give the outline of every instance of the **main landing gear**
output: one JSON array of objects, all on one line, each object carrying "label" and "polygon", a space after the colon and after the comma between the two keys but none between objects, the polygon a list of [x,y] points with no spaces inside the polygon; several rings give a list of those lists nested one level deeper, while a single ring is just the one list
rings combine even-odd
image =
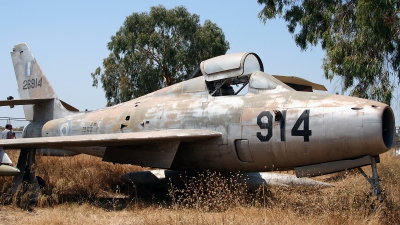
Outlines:
[{"label": "main landing gear", "polygon": [[[36,149],[21,149],[17,165],[17,167],[20,171],[20,173],[14,176],[13,183],[11,190],[11,194],[15,194],[18,190],[25,191],[29,191],[30,195],[29,200],[32,203],[37,201],[40,190],[40,187],[44,185],[43,180],[39,177],[35,176],[34,166],[35,161]],[[23,189],[21,185],[25,186]]]}]

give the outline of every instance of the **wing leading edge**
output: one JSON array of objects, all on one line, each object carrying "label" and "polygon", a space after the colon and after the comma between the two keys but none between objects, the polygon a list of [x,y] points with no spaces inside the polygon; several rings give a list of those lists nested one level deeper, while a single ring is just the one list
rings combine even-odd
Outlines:
[{"label": "wing leading edge", "polygon": [[104,146],[103,147],[115,146],[142,145],[151,144],[155,142],[169,141],[188,142],[199,141],[215,137],[222,137],[222,133],[210,130],[190,129],[171,129],[169,130],[163,130],[142,132],[124,133],[103,134],[68,136],[46,137],[33,138],[9,139],[0,140],[0,147],[7,149],[34,148],[48,148],[77,147]]}]

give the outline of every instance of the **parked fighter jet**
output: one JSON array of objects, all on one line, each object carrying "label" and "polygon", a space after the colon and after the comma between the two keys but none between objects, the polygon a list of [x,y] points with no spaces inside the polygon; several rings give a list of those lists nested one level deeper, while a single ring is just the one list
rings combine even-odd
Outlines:
[{"label": "parked fighter jet", "polygon": [[97,156],[108,162],[138,165],[171,170],[201,171],[206,170],[225,172],[237,171],[249,173],[294,170],[297,177],[309,177],[327,174],[368,165],[372,166],[373,176],[369,180],[377,196],[380,191],[376,165],[379,161],[379,154],[386,152],[394,146],[394,118],[392,110],[388,105],[375,101],[338,95],[299,91],[294,89],[309,91],[310,87],[316,86],[305,81],[297,82],[295,78],[287,78],[286,83],[282,82],[285,78],[272,76],[264,72],[264,65],[256,53],[237,53],[220,56],[203,61],[200,65],[201,76],[170,86],[127,102],[91,112],[81,112],[58,98],[27,45],[23,43],[15,45],[11,53],[21,100],[0,101],[0,105],[24,105],[24,110],[27,120],[32,121],[24,129],[22,139],[0,141],[0,147],[4,149],[22,149],[17,167],[22,171],[14,179],[16,186],[21,182],[24,171],[28,171],[34,160],[35,150],[40,149],[51,154],[77,154],[82,153]]}]

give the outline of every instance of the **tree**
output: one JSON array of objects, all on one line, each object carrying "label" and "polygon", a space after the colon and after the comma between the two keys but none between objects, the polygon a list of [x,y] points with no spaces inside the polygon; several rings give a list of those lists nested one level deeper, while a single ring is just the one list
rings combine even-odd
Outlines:
[{"label": "tree", "polygon": [[295,42],[302,50],[306,50],[309,46],[316,46],[319,42],[326,53],[323,61],[324,77],[331,80],[335,77],[341,78],[343,91],[351,89],[350,94],[357,97],[370,98],[390,104],[392,97],[392,92],[395,86],[395,81],[399,82],[400,77],[399,66],[400,61],[399,42],[400,21],[399,16],[399,0],[303,0],[299,1],[293,0],[258,0],[264,7],[258,16],[265,22],[276,17],[284,18],[287,23],[288,31],[293,34]]},{"label": "tree", "polygon": [[111,39],[107,46],[111,53],[103,61],[104,71],[99,67],[91,74],[93,78],[93,86],[97,87],[100,79],[102,83],[108,105],[120,103],[187,79],[203,60],[209,58],[225,54],[229,48],[229,44],[225,39],[224,33],[216,24],[206,19],[203,26],[199,25],[199,15],[189,13],[185,7],[179,6],[169,10],[160,5],[152,8],[149,13],[134,13],[127,17],[123,25]]}]

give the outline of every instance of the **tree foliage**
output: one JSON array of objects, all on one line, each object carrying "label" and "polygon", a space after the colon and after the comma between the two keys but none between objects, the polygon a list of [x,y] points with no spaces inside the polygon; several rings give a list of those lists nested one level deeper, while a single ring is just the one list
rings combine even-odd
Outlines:
[{"label": "tree foliage", "polygon": [[399,43],[400,20],[399,15],[399,0],[270,0],[258,0],[258,3],[265,6],[258,16],[264,21],[278,17],[285,19],[289,33],[293,33],[296,44],[303,50],[311,46],[315,46],[319,43],[326,52],[323,62],[324,76],[331,80],[335,77],[341,78],[343,91],[351,89],[351,95],[366,98],[371,98],[389,104],[392,98],[392,92],[395,85],[395,81],[399,82],[400,77],[399,66],[400,62]]},{"label": "tree foliage", "polygon": [[99,67],[91,74],[93,78],[93,86],[98,86],[99,80],[102,82],[105,95],[109,105],[123,102],[184,80],[190,75],[203,60],[209,58],[225,54],[229,48],[229,44],[225,39],[222,29],[207,19],[202,26],[199,22],[199,16],[195,14],[190,14],[185,7],[179,6],[169,10],[160,5],[152,8],[149,13],[134,13],[127,17],[122,27],[111,37],[111,41],[107,45],[110,52],[109,56],[103,60],[103,70]]}]

